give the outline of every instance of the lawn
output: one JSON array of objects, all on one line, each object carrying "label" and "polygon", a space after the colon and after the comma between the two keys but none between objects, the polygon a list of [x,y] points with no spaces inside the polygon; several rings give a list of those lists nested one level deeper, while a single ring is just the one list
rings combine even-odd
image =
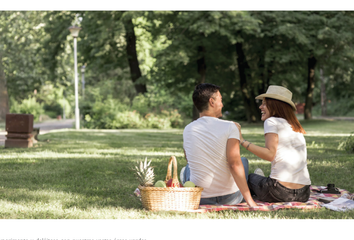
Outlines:
[{"label": "lawn", "polygon": [[[205,213],[150,212],[143,209],[140,202],[133,193],[138,184],[131,169],[136,161],[141,161],[147,158],[152,161],[156,176],[155,180],[164,180],[166,173],[168,160],[172,154],[177,157],[179,171],[186,163],[183,154],[182,129],[175,130],[80,130],[58,131],[39,136],[40,141],[32,148],[24,149],[6,149],[0,146],[1,155],[0,182],[0,219],[7,219],[354,219],[354,211],[343,212],[336,212],[322,208],[314,210],[300,210],[292,209],[267,212],[255,212],[225,211]],[[334,183],[339,187],[354,192],[354,155],[336,149],[340,143],[354,130],[354,122],[346,121],[336,121],[314,120],[301,122],[308,134],[305,135],[308,148],[308,166],[313,185],[320,185],[325,186],[329,183]],[[242,123],[244,138],[258,145],[264,146],[264,141],[262,124],[252,124]],[[241,154],[249,159],[251,172],[257,167],[261,167],[266,174],[270,174],[270,164],[241,148]]]}]

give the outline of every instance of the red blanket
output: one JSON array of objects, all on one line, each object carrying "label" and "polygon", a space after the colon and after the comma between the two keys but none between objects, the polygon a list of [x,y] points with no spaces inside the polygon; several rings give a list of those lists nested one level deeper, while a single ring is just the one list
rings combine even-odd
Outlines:
[{"label": "red blanket", "polygon": [[254,201],[259,205],[256,207],[249,207],[246,203],[242,203],[235,205],[223,205],[219,206],[215,205],[200,205],[199,209],[191,211],[189,212],[202,212],[200,213],[206,212],[217,211],[228,210],[251,211],[272,211],[282,209],[292,208],[303,209],[311,209],[318,208],[322,207],[323,203],[317,200],[322,197],[329,197],[335,199],[339,198],[342,194],[351,194],[347,190],[339,189],[341,194],[323,194],[316,191],[327,188],[323,186],[311,186],[311,193],[310,197],[308,201],[304,203],[300,202],[288,202],[270,203],[258,201]]}]

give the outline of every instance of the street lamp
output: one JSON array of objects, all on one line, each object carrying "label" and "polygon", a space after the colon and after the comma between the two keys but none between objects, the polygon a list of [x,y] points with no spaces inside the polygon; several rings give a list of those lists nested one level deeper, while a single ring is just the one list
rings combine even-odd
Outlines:
[{"label": "street lamp", "polygon": [[74,39],[74,57],[75,79],[75,125],[77,130],[80,129],[79,113],[78,100],[78,83],[77,64],[77,39],[79,32],[81,29],[80,27],[76,26],[70,26],[69,29]]},{"label": "street lamp", "polygon": [[85,79],[84,77],[85,71],[85,66],[84,64],[81,68],[82,78],[82,96],[84,100],[85,83]]}]

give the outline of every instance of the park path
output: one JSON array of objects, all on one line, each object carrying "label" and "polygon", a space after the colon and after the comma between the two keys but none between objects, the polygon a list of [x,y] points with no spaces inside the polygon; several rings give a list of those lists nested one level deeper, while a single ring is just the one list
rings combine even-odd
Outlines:
[{"label": "park path", "polygon": [[[40,128],[40,133],[38,134],[45,134],[53,130],[59,129],[63,129],[67,128],[70,129],[74,127],[75,119],[67,119],[65,120],[53,120],[39,123],[35,123],[33,127],[36,128]],[[1,131],[0,134],[0,146],[4,146],[6,138],[7,132],[5,131]]]}]

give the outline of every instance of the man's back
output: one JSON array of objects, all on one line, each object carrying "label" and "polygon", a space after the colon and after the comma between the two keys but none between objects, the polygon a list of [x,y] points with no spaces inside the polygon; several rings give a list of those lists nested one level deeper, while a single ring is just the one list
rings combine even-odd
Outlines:
[{"label": "man's back", "polygon": [[191,178],[190,180],[199,186],[203,187],[202,198],[212,197],[226,195],[238,191],[238,188],[230,172],[226,157],[226,147],[228,139],[231,138],[239,139],[239,131],[233,122],[221,120],[217,118],[213,117],[204,116],[186,126],[183,135],[183,143],[186,156],[190,169]]}]

